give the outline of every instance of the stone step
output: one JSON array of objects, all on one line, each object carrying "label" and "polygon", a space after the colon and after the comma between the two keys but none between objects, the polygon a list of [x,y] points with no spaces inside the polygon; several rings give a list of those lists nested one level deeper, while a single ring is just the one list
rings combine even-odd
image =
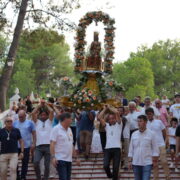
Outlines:
[{"label": "stone step", "polygon": [[[72,177],[71,180],[107,180],[105,179],[109,180],[110,179],[105,176],[98,177],[94,177],[90,176],[92,177]],[[134,177],[121,177],[121,176],[118,178],[125,180],[134,180]],[[29,176],[28,175],[27,180],[36,180],[35,176]],[[179,180],[180,178],[178,177],[171,177],[171,180]],[[53,178],[48,178],[51,180],[59,180],[59,178],[57,177]],[[163,177],[159,177],[159,180],[165,180],[165,178]]]},{"label": "stone step", "polygon": [[[97,174],[102,174],[104,173],[104,169],[95,169],[91,168],[93,169],[80,169],[76,170],[72,169],[72,174],[88,174],[92,173]],[[133,175],[133,171],[125,171],[121,169],[120,172],[121,175],[127,174],[129,175]],[[170,173],[173,175],[177,175],[177,176],[179,175],[180,177],[180,172],[175,172],[174,170],[170,170]],[[34,170],[28,170],[28,175],[35,174]],[[159,169],[159,173],[161,174],[165,174],[164,173],[163,169]]]},{"label": "stone step", "polygon": [[[82,170],[82,171],[91,169],[98,170],[102,170],[103,168],[103,163],[101,164],[97,164],[99,165],[95,164],[93,166],[91,165],[85,165],[77,166],[77,165],[72,167],[72,169],[73,171]],[[29,171],[34,171],[34,169],[33,165],[29,165],[28,170]],[[160,164],[159,166],[159,170],[162,170],[162,166]],[[172,170],[175,168],[170,168]],[[112,164],[110,167],[112,168]],[[20,166],[19,168],[21,168]]]},{"label": "stone step", "polygon": [[[72,163],[72,180],[104,180],[108,179],[104,171],[103,166],[103,153],[99,153],[101,154],[91,154],[88,160],[85,160],[83,156],[81,154],[80,158],[81,162],[81,166],[77,166],[75,162]],[[125,171],[122,169],[120,169],[119,176],[120,179],[125,180],[134,180],[134,175],[132,170],[130,171]],[[33,165],[30,161],[28,171],[27,180],[36,180]],[[171,170],[170,168],[171,178],[173,180],[180,180],[180,172],[175,172],[173,167]],[[159,165],[159,180],[165,180],[164,172],[160,164]],[[169,153],[167,156],[167,160],[170,165],[171,159]],[[56,173],[55,177],[48,179],[54,180],[58,180],[58,176]],[[21,163],[19,160],[19,167],[21,167]],[[180,168],[180,161],[178,164]],[[112,164],[111,167],[112,169]]]}]

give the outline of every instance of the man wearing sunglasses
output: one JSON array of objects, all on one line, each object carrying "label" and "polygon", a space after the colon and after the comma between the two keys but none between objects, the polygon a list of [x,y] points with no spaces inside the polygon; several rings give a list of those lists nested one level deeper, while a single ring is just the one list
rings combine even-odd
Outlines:
[{"label": "man wearing sunglasses", "polygon": [[13,128],[13,121],[11,117],[7,117],[5,120],[5,126],[4,128],[0,130],[0,141],[1,145],[0,156],[0,174],[1,180],[7,180],[7,175],[8,165],[10,169],[10,180],[16,180],[17,175],[16,170],[17,172],[18,156],[18,141],[20,145],[20,151],[19,158],[21,159],[23,158],[24,150],[24,144],[19,129]]}]

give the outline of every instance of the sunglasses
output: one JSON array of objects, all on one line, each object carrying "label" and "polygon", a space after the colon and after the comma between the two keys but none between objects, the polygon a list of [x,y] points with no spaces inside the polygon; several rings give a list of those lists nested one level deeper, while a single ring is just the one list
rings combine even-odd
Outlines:
[{"label": "sunglasses", "polygon": [[9,121],[5,121],[8,123],[12,123],[12,120],[7,120]]}]

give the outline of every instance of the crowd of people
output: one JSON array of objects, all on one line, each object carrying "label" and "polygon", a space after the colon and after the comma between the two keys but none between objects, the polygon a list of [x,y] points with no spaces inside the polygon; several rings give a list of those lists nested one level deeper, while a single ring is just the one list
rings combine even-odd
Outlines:
[{"label": "crowd of people", "polygon": [[[162,165],[166,179],[170,180],[170,168],[174,168],[175,172],[179,172],[178,165],[180,153],[180,125],[178,125],[180,121],[180,94],[176,94],[172,102],[165,96],[161,99],[157,99],[152,101],[150,97],[146,97],[142,102],[140,96],[135,97],[131,102],[124,98],[120,97],[121,107],[114,107],[106,103],[101,110],[85,110],[61,106],[57,99],[51,98],[47,100],[39,98],[37,94],[32,101],[29,95],[24,99],[20,99],[17,104],[14,103],[8,115],[2,123],[0,131],[0,176],[2,180],[7,180],[7,175],[8,165],[10,168],[10,180],[25,180],[27,175],[29,161],[33,162],[37,180],[46,180],[52,178],[58,174],[60,180],[70,180],[71,176],[72,160],[76,160],[77,165],[82,165],[79,158],[82,154],[87,161],[92,153],[104,153],[104,169],[108,177],[113,180],[117,180],[119,175],[119,168],[126,170],[133,169],[135,180],[150,180],[152,168],[154,180],[158,180],[159,176],[158,163]],[[171,164],[167,164],[167,153],[171,153]],[[22,169],[18,168],[18,159],[22,160]],[[110,167],[111,160],[113,165],[112,170]]]}]

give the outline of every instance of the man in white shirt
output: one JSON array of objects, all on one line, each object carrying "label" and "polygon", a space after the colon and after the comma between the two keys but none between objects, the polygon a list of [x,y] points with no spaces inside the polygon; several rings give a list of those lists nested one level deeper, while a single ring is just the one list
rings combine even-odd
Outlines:
[{"label": "man in white shirt", "polygon": [[128,108],[129,106],[129,112],[126,117],[130,123],[130,133],[131,135],[134,131],[138,130],[138,117],[140,114],[140,112],[137,112],[136,107],[136,103],[134,102],[129,102]]},{"label": "man in white shirt", "polygon": [[59,177],[60,180],[70,180],[71,178],[71,172],[72,160],[73,150],[75,154],[75,151],[73,145],[73,135],[71,130],[70,127],[72,121],[71,114],[69,113],[64,113],[60,115],[60,123],[56,126],[53,129],[51,133],[51,138],[50,136],[51,144],[50,148],[51,154],[52,162],[55,168],[57,169]]},{"label": "man in white shirt", "polygon": [[[147,108],[145,112],[147,116],[148,120],[147,127],[149,129],[155,133],[155,137],[157,140],[158,145],[160,153],[160,159],[162,167],[163,167],[166,178],[166,180],[170,180],[170,173],[167,160],[166,157],[166,150],[165,146],[166,138],[166,130],[164,125],[161,120],[154,119],[154,112],[153,108],[149,107],[151,108]],[[155,168],[153,172],[154,176],[154,179],[157,180],[159,179],[159,173],[158,168]]]},{"label": "man in white shirt", "polygon": [[175,104],[173,104],[170,108],[170,116],[173,117],[177,118],[179,123],[180,121],[180,94],[176,94],[175,97]]},{"label": "man in white shirt", "polygon": [[[102,126],[105,127],[106,133],[106,144],[104,154],[104,168],[108,178],[112,178],[112,180],[118,180],[119,169],[121,154],[121,138],[122,124],[121,119],[118,112],[115,108],[110,107],[107,104],[101,112],[99,116],[100,121]],[[107,116],[107,124],[106,121],[101,117],[104,117],[104,113],[108,110],[109,110],[109,112]],[[110,163],[112,159],[113,161],[113,172],[111,172],[110,167]]]},{"label": "man in white shirt", "polygon": [[152,164],[154,168],[157,168],[158,157],[159,155],[159,150],[158,145],[156,140],[155,135],[151,130],[147,129],[147,117],[144,115],[140,115],[138,118],[138,124],[139,130],[133,133],[132,135],[130,144],[128,158],[129,156],[129,168],[132,168],[133,165],[134,176],[135,174],[135,180],[149,180],[151,175],[152,166]]},{"label": "man in white shirt", "polygon": [[[39,105],[33,110],[32,115],[32,120],[34,121],[36,129],[36,144],[34,156],[34,166],[37,180],[40,180],[41,178],[40,162],[43,157],[44,157],[44,167],[45,165],[44,174],[44,180],[48,180],[49,176],[50,162],[50,135],[52,128],[52,121],[54,116],[53,111],[49,105],[43,100],[42,100],[40,105]],[[39,120],[38,118],[39,116]]]},{"label": "man in white shirt", "polygon": [[160,118],[160,114],[158,110],[155,106],[153,106],[151,102],[151,98],[150,97],[146,97],[144,100],[144,104],[145,104],[143,108],[142,108],[140,113],[143,115],[146,115],[145,111],[146,109],[151,107],[151,109],[152,107],[154,111],[154,115],[156,119],[159,119]]}]

